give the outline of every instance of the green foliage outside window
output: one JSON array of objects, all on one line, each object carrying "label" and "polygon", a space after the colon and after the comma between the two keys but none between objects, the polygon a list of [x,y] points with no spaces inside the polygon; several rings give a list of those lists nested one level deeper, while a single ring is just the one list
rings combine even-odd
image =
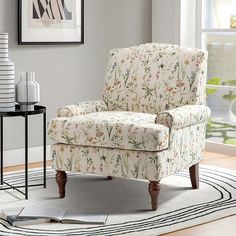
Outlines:
[{"label": "green foliage outside window", "polygon": [[[234,131],[235,134],[236,130],[236,125],[234,125],[221,121],[217,121],[216,119],[210,118],[210,119],[207,125],[206,136],[206,138],[219,138],[217,137],[223,138],[223,143],[232,145],[236,145],[236,138],[231,136]],[[221,78],[217,77],[211,78],[213,79],[208,80],[207,84],[212,85],[232,86],[236,86],[236,80],[230,80],[222,82]],[[227,92],[229,93],[223,94],[222,98],[227,100],[231,102],[231,107],[230,105],[231,109],[234,102],[235,100],[236,102],[236,93],[232,91]],[[207,89],[206,91],[208,96],[210,96],[217,92],[217,89]]]}]

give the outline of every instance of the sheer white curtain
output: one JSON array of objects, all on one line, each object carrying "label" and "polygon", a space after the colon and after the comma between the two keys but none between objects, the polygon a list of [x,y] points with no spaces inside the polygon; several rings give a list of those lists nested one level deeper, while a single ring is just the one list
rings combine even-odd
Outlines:
[{"label": "sheer white curtain", "polygon": [[205,16],[205,26],[208,28],[230,28],[230,17],[232,14],[236,14],[236,0],[205,0],[205,11],[206,9]]}]

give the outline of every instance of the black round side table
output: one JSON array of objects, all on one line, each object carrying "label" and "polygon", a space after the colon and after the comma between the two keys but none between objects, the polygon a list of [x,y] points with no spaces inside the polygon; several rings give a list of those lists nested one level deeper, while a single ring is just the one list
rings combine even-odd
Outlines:
[{"label": "black round side table", "polygon": [[[0,168],[1,174],[0,178],[1,184],[2,186],[4,184],[8,186],[0,188],[0,190],[12,189],[16,190],[24,195],[25,195],[25,199],[28,199],[28,187],[39,186],[44,186],[45,189],[46,187],[46,107],[38,105],[35,105],[33,111],[21,111],[19,105],[16,105],[15,110],[16,111],[4,112],[0,111],[0,128],[1,132],[0,137]],[[25,185],[15,186],[12,185],[4,181],[3,170],[3,118],[6,117],[14,117],[16,116],[20,116],[24,117],[25,121]],[[28,182],[28,116],[34,115],[38,115],[36,114],[43,114],[43,183],[41,184],[35,184],[29,185]],[[21,191],[20,188],[25,188],[25,192]]]}]

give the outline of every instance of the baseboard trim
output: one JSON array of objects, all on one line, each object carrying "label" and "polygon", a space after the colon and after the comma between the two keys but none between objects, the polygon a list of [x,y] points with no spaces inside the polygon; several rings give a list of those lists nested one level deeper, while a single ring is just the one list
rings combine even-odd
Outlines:
[{"label": "baseboard trim", "polygon": [[[25,164],[25,149],[16,149],[12,150],[4,151],[3,156],[3,166],[6,167],[20,165]],[[41,146],[37,146],[39,147],[29,147],[29,151],[28,149],[29,155],[29,163],[32,163],[39,162],[43,161],[43,147]],[[47,160],[51,160],[50,151],[49,153],[50,147],[50,145],[49,144],[46,148],[46,158]]]},{"label": "baseboard trim", "polygon": [[218,143],[214,142],[206,141],[206,144],[205,149],[208,153],[209,152],[219,153],[231,156],[236,156],[236,146],[225,144]]}]

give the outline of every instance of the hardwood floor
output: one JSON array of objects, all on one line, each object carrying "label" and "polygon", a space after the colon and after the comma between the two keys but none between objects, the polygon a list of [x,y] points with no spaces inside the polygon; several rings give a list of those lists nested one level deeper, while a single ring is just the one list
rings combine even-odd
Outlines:
[{"label": "hardwood floor", "polygon": [[[178,231],[171,233],[163,235],[165,236],[223,236],[221,235],[227,236],[231,236],[236,235],[236,215],[234,216],[228,217],[212,222],[193,227]],[[234,156],[229,156],[221,154],[215,153],[209,153],[205,152],[205,157],[201,162],[202,164],[211,165],[236,170],[236,155]],[[11,171],[23,169],[24,168],[23,164],[18,166],[4,168],[4,171]],[[29,165],[30,168],[34,168],[42,166],[42,163],[34,163]],[[47,165],[49,165],[52,163],[48,160]]]},{"label": "hardwood floor", "polygon": [[[4,168],[4,172],[15,171],[19,170],[23,170],[24,169],[24,165],[15,165],[17,166],[5,167]],[[37,163],[33,163],[29,164],[29,168],[35,168],[42,167],[42,162],[35,162]],[[47,161],[47,166],[50,166],[51,165],[51,161]]]}]

